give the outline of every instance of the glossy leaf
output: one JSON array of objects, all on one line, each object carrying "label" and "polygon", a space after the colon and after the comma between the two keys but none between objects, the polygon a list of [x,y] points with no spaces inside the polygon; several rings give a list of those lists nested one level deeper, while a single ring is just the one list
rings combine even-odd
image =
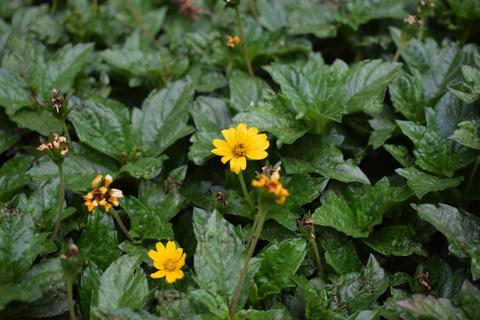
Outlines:
[{"label": "glossy leaf", "polygon": [[31,167],[32,163],[32,159],[29,157],[14,157],[2,165],[0,169],[0,203],[5,202],[14,192],[19,190],[24,186],[31,182],[32,178],[26,171]]},{"label": "glossy leaf", "polygon": [[366,244],[376,251],[388,256],[388,255],[401,256],[408,256],[415,253],[420,255],[427,256],[427,253],[421,248],[421,244],[413,241],[415,234],[413,230],[409,226],[403,225],[395,225],[391,226],[385,226],[376,231],[375,234],[364,241]]},{"label": "glossy leaf", "polygon": [[397,302],[397,305],[404,309],[409,311],[412,314],[416,316],[429,317],[433,317],[439,319],[468,319],[464,312],[460,309],[454,306],[450,300],[443,298],[436,298],[433,296],[429,296],[418,294],[414,294],[411,298]]},{"label": "glossy leaf", "polygon": [[477,133],[476,122],[472,120],[473,121],[468,121],[462,122],[458,124],[458,128],[454,132],[449,138],[458,142],[464,145],[475,149],[480,150],[480,139]]},{"label": "glossy leaf", "polygon": [[138,179],[152,179],[159,175],[161,171],[164,160],[168,159],[167,155],[162,155],[157,158],[142,158],[132,164],[126,164],[121,167],[120,170],[122,172],[128,173],[129,175]]},{"label": "glossy leaf", "polygon": [[[253,78],[246,74],[242,72],[234,72],[231,77],[229,86],[231,94],[230,99],[232,107],[239,112],[241,112],[263,101],[264,94],[264,90],[270,89],[270,86],[263,80],[259,78]],[[270,4],[275,5],[275,1]]]},{"label": "glossy leaf", "polygon": [[343,234],[331,228],[322,228],[319,233],[318,237],[322,246],[325,251],[325,257],[327,262],[338,274],[343,275],[354,272],[359,272],[361,263],[354,245],[350,239]]},{"label": "glossy leaf", "polygon": [[465,281],[462,286],[462,290],[459,299],[458,303],[459,307],[463,310],[469,319],[475,319],[480,317],[480,290],[473,285],[470,281],[466,280]]}]

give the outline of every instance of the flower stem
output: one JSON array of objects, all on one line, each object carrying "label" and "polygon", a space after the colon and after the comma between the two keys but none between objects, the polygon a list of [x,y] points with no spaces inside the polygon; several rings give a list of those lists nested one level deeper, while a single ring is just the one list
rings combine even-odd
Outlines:
[{"label": "flower stem", "polygon": [[92,15],[95,16],[97,12],[97,0],[93,0],[93,4]]},{"label": "flower stem", "polygon": [[247,46],[243,32],[240,14],[238,5],[235,9],[237,19],[238,23],[239,31],[241,39],[241,40],[243,43],[243,47],[244,55],[248,70],[251,77],[254,77],[254,75],[250,61],[248,55]]},{"label": "flower stem", "polygon": [[52,6],[50,11],[50,15],[53,15],[55,12],[58,2],[58,0],[53,0],[52,2]]},{"label": "flower stem", "polygon": [[63,167],[63,162],[59,162],[61,163],[57,164],[59,169],[60,183],[60,196],[59,209],[57,221],[52,235],[50,240],[54,241],[56,237],[57,232],[58,232],[61,220],[62,215],[65,196],[64,176]]},{"label": "flower stem", "polygon": [[322,265],[318,251],[318,248],[315,241],[315,238],[308,239],[312,245],[313,246],[317,261],[319,267],[319,271],[322,273],[323,273],[323,269]]},{"label": "flower stem", "polygon": [[119,225],[121,229],[130,241],[135,242],[135,240],[127,230],[124,225],[117,212],[112,208],[110,208],[108,212],[113,215],[113,216]]},{"label": "flower stem", "polygon": [[234,297],[230,311],[230,318],[233,319],[233,318],[238,300],[240,291],[248,266],[249,262],[252,257],[257,243],[262,231],[265,220],[268,210],[263,209],[261,205],[258,214],[259,217],[257,226],[255,230],[251,246],[249,247],[245,262],[236,288]]},{"label": "flower stem", "polygon": [[255,213],[255,209],[248,192],[246,188],[246,187],[242,172],[243,172],[241,169],[239,174],[238,174],[242,189],[244,193],[245,197],[245,198],[250,206],[253,212],[254,211]]},{"label": "flower stem", "polygon": [[254,221],[247,243],[246,247],[248,251],[251,242],[253,238],[256,227],[257,227],[260,215],[258,212],[257,214]]},{"label": "flower stem", "polygon": [[464,202],[466,200],[470,191],[474,178],[475,175],[478,168],[480,164],[480,157],[479,157],[476,162],[473,169],[469,179],[467,187],[465,190],[463,198]]},{"label": "flower stem", "polygon": [[67,275],[67,279],[66,282],[68,299],[70,314],[70,319],[72,320],[76,320],[73,306],[73,289],[72,291],[73,283],[73,277],[69,275]]},{"label": "flower stem", "polygon": [[249,0],[252,12],[253,17],[257,24],[258,25],[260,26],[259,19],[258,21],[258,16],[255,5],[253,0]]},{"label": "flower stem", "polygon": [[69,132],[66,125],[65,119],[63,119],[62,121],[61,119],[62,126],[64,133],[66,136],[68,144],[69,149],[72,150],[73,150],[73,147],[72,142],[70,137]]},{"label": "flower stem", "polygon": [[153,43],[157,46],[158,42],[146,28],[143,24],[135,9],[132,4],[131,0],[127,0],[127,1],[129,8],[138,24],[142,30],[152,42]]},{"label": "flower stem", "polygon": [[400,44],[398,48],[392,61],[393,62],[397,62],[401,52],[403,48],[407,41],[403,39],[403,36]]}]

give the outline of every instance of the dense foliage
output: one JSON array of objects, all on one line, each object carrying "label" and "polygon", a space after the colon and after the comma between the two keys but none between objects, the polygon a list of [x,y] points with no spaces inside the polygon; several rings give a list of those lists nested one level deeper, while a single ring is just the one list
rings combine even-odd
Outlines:
[{"label": "dense foliage", "polygon": [[[480,1],[474,0],[417,1],[413,0],[254,0],[258,21],[249,1],[205,0],[71,0],[64,1],[0,0],[0,319],[29,318],[67,319],[71,292],[77,319],[230,319],[229,310],[247,254],[246,245],[256,214],[245,198],[237,175],[213,153],[213,139],[223,139],[221,131],[242,124],[268,135],[267,159],[250,160],[242,173],[254,204],[262,196],[250,183],[263,168],[280,163],[282,182],[289,195],[270,209],[239,293],[234,319],[480,319],[480,177],[479,99],[480,95]],[[166,278],[151,278],[151,274],[161,275],[151,258],[162,262],[163,244],[176,264]],[[115,189],[96,191],[95,178],[101,173]],[[66,136],[68,130],[73,144],[52,141],[53,133]],[[246,47],[255,77],[250,77],[244,51]],[[129,240],[118,223],[121,219],[136,242]],[[107,201],[95,208],[95,195]],[[243,30],[239,29],[236,13],[240,14]],[[106,211],[113,204],[118,216]],[[55,225],[63,210],[57,234]],[[407,17],[415,14],[422,22]],[[36,150],[43,143],[47,151]]]}]

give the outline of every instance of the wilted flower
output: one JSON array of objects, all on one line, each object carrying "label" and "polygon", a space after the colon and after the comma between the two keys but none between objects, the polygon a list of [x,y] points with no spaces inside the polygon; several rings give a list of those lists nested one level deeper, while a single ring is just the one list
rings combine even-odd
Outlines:
[{"label": "wilted flower", "polygon": [[55,117],[59,119],[64,120],[68,114],[72,109],[68,110],[67,107],[69,99],[74,92],[74,90],[70,92],[65,95],[61,89],[57,90],[55,87],[51,91],[50,105],[47,105],[47,101],[42,98],[37,96],[36,101],[43,107],[48,111],[52,113]]},{"label": "wilted flower", "polygon": [[288,190],[283,187],[279,180],[280,179],[279,170],[274,171],[269,178],[265,174],[257,175],[257,180],[252,180],[252,186],[265,189],[268,193],[276,196],[275,202],[279,204],[283,204],[288,196],[290,195]]},{"label": "wilted flower", "polygon": [[415,25],[415,27],[419,27],[420,24],[422,24],[422,21],[415,16],[409,14],[407,19],[406,17],[403,21],[411,25]]},{"label": "wilted flower", "polygon": [[117,206],[119,205],[118,198],[124,197],[121,190],[112,188],[109,190],[108,186],[112,183],[113,179],[110,175],[105,176],[104,186],[98,187],[99,183],[101,182],[103,177],[102,175],[98,175],[92,182],[92,186],[93,190],[84,197],[85,203],[89,211],[93,211],[96,207],[100,205],[105,207],[105,211],[108,212],[112,206],[112,205]]},{"label": "wilted flower", "polygon": [[166,248],[161,242],[156,243],[156,247],[157,251],[151,250],[148,253],[149,257],[153,260],[153,264],[155,268],[160,270],[150,275],[154,279],[166,277],[166,281],[169,283],[172,283],[176,281],[176,279],[182,279],[184,275],[183,271],[181,269],[185,263],[186,254],[184,253],[182,248],[176,248],[175,241],[168,241]]},{"label": "wilted flower", "polygon": [[240,38],[237,36],[234,37],[228,36],[228,40],[226,44],[230,47],[233,48],[241,42]]},{"label": "wilted flower", "polygon": [[48,144],[42,137],[41,140],[42,143],[39,147],[35,148],[40,151],[45,151],[55,163],[63,162],[64,158],[69,156],[68,150],[68,146],[66,138],[62,136],[58,136],[57,134],[53,134],[53,137],[49,138]]},{"label": "wilted flower", "polygon": [[222,134],[225,138],[226,141],[219,139],[213,139],[213,145],[217,148],[210,151],[218,156],[222,156],[221,162],[225,164],[230,160],[230,169],[237,174],[242,170],[246,170],[246,158],[254,160],[260,160],[266,158],[269,154],[265,151],[269,146],[269,142],[266,134],[258,134],[258,129],[254,127],[247,130],[246,124],[239,124],[236,129],[232,128],[226,130],[222,130]]}]

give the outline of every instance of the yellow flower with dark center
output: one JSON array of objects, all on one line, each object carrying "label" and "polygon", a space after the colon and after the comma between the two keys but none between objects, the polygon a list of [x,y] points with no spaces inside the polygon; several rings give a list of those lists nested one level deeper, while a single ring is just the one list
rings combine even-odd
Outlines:
[{"label": "yellow flower with dark center", "polygon": [[252,180],[252,186],[259,188],[264,188],[267,192],[276,196],[275,202],[279,204],[283,204],[288,196],[290,195],[288,190],[284,188],[279,181],[280,177],[278,170],[273,172],[269,179],[264,173],[256,177],[258,180]]},{"label": "yellow flower with dark center", "polygon": [[246,124],[239,124],[236,129],[232,128],[226,130],[222,130],[222,134],[225,138],[226,141],[219,139],[213,139],[213,145],[217,148],[210,151],[218,156],[222,156],[221,162],[225,164],[230,160],[230,169],[237,174],[242,170],[246,170],[246,158],[254,160],[260,160],[266,158],[269,154],[265,151],[269,146],[269,142],[266,134],[258,134],[258,129],[254,127],[247,130]]},{"label": "yellow flower with dark center", "polygon": [[166,277],[166,281],[169,283],[172,283],[176,281],[176,279],[182,279],[184,275],[183,271],[181,269],[185,263],[186,254],[184,253],[182,248],[176,248],[175,241],[168,241],[166,248],[161,242],[156,243],[156,247],[157,251],[151,249],[148,253],[149,257],[153,260],[153,266],[160,271],[151,274],[151,277],[155,279],[160,278]]},{"label": "yellow flower with dark center", "polygon": [[84,197],[85,203],[89,211],[93,211],[96,207],[100,205],[105,207],[105,211],[108,212],[112,206],[112,205],[117,206],[119,205],[118,198],[124,197],[121,190],[112,188],[109,190],[108,186],[112,183],[113,179],[110,175],[106,175],[104,182],[104,186],[98,187],[99,183],[101,182],[103,177],[102,175],[98,175],[92,182],[92,186],[93,190]]},{"label": "yellow flower with dark center", "polygon": [[227,46],[231,47],[232,48],[233,48],[241,42],[241,39],[237,36],[234,37],[228,36]]}]

